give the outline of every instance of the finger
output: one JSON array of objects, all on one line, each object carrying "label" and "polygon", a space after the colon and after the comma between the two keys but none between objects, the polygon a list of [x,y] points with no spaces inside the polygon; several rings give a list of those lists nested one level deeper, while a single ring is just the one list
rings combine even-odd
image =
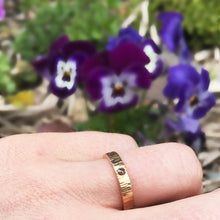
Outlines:
[{"label": "finger", "polygon": [[[201,189],[202,171],[198,160],[193,151],[188,147],[184,145],[170,143],[151,146],[121,152],[120,155],[126,166],[128,174],[130,178],[133,190],[135,207],[142,207],[165,202],[172,201],[194,195],[199,194]],[[122,203],[120,195],[120,189],[112,167],[106,159],[95,161],[76,165],[68,164],[71,168],[61,169],[66,171],[65,172],[64,176],[68,177],[70,185],[74,188],[76,194],[81,195],[86,195],[85,199],[104,206],[113,208],[122,209]]]},{"label": "finger", "polygon": [[16,135],[7,137],[0,140],[0,146],[4,146],[5,151],[6,150],[10,149],[11,152],[23,161],[30,158],[33,159],[33,155],[38,158],[46,157],[52,157],[63,160],[76,161],[82,161],[93,160],[101,158],[104,153],[111,151],[116,151],[121,152],[127,151],[131,149],[137,148],[137,144],[130,136],[126,135],[109,133],[97,132],[75,132],[71,133],[48,133],[28,134]]},{"label": "finger", "polygon": [[209,193],[177,201],[170,203],[157,206],[139,209],[127,210],[129,211],[114,213],[113,219],[125,219],[129,220],[144,219],[158,220],[159,219],[167,220],[182,219],[186,220],[190,219],[195,220],[215,220],[220,219],[219,205],[220,201],[220,190],[216,190],[216,191]]}]

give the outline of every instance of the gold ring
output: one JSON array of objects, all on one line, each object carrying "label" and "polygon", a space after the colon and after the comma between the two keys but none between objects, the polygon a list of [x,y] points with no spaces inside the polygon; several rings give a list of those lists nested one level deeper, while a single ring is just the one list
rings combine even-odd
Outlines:
[{"label": "gold ring", "polygon": [[123,209],[126,210],[134,208],[134,200],[132,188],[130,179],[127,172],[126,168],[123,162],[118,153],[114,152],[110,152],[103,155],[103,158],[106,158],[111,164],[113,168],[115,173],[120,187]]}]

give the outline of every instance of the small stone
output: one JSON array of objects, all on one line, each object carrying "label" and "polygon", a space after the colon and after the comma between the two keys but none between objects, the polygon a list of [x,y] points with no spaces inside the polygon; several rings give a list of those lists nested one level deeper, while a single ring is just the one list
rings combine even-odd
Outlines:
[{"label": "small stone", "polygon": [[126,172],[124,168],[119,168],[117,171],[119,175],[124,175]]}]

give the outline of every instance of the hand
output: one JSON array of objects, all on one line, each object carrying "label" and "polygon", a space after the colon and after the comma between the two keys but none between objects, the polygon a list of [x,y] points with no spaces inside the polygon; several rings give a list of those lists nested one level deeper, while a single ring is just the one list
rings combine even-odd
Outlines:
[{"label": "hand", "polygon": [[[173,143],[150,146],[138,148],[133,139],[125,135],[94,132],[82,132],[78,133],[49,133],[16,135],[0,139],[0,220],[37,220],[45,219],[50,220],[89,219],[110,219],[115,220],[119,219],[134,220],[144,219],[157,220],[170,220],[174,219],[197,220],[220,219],[219,205],[220,201],[220,195],[219,191],[199,196],[201,189],[202,172],[199,162],[191,149],[184,145]],[[125,164],[132,184],[136,209],[121,211],[122,204],[118,183],[111,166],[107,160],[102,158],[103,154],[111,151],[118,152]]]}]

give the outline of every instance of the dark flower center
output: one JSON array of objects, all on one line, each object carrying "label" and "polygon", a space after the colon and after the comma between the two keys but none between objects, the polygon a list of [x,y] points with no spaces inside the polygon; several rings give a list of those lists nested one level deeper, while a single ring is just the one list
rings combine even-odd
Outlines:
[{"label": "dark flower center", "polygon": [[199,100],[197,96],[193,96],[189,99],[190,105],[190,106],[194,106],[198,104],[199,102]]},{"label": "dark flower center", "polygon": [[113,89],[112,96],[115,97],[120,96],[124,96],[125,92],[124,87],[120,85],[115,85]]},{"label": "dark flower center", "polygon": [[71,71],[65,71],[62,79],[64,81],[70,81],[71,77],[70,78],[71,74]]}]

